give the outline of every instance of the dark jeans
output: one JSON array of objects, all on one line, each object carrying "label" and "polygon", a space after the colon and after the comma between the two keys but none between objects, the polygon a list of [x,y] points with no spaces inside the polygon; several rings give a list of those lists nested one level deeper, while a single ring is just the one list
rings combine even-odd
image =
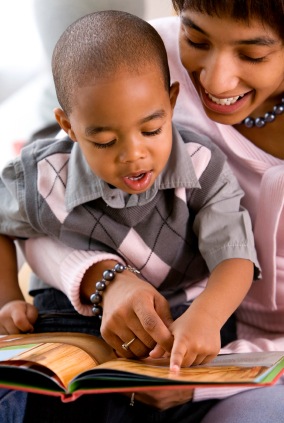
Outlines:
[{"label": "dark jeans", "polygon": [[[35,326],[35,332],[76,332],[87,333],[101,338],[100,331],[100,319],[97,317],[89,317],[83,316],[77,313],[66,296],[62,292],[52,288],[43,291],[35,296],[34,301],[34,305],[39,309],[39,317]],[[221,331],[221,344],[224,346],[236,339],[236,324],[234,316],[232,316],[223,327]],[[176,319],[185,312],[188,306],[184,305],[180,305],[171,309],[173,318]]]},{"label": "dark jeans", "polygon": [[[27,404],[24,423],[61,423],[66,420],[70,423],[74,422],[114,423],[188,423],[199,423],[207,412],[218,400],[210,400],[195,403],[189,402],[181,406],[171,408],[165,411],[160,411],[136,401],[132,408],[129,404],[129,398],[120,394],[109,394],[85,395],[70,403],[62,403],[60,399],[43,395],[29,394]],[[78,314],[74,309],[65,295],[54,289],[47,289],[35,297],[35,304],[41,313],[35,328],[35,332],[61,332],[66,331],[87,333],[96,336],[100,336],[100,320],[95,317],[85,317]],[[226,340],[234,338],[234,325],[231,320],[228,325],[229,331],[223,330]],[[172,310],[174,318],[185,311],[185,307],[179,307]]]}]

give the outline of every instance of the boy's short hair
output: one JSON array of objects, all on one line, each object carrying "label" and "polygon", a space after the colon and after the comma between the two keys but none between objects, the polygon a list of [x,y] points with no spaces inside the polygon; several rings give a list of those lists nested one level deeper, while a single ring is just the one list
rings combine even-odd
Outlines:
[{"label": "boy's short hair", "polygon": [[77,20],[66,29],[55,46],[52,59],[52,70],[59,104],[68,116],[71,112],[73,107],[76,103],[76,90],[81,87],[92,84],[96,78],[107,78],[112,77],[114,73],[127,70],[139,74],[145,70],[145,66],[159,69],[167,91],[170,86],[170,76],[166,50],[163,42],[159,34],[149,23],[134,15],[124,12],[107,10],[90,14]]}]

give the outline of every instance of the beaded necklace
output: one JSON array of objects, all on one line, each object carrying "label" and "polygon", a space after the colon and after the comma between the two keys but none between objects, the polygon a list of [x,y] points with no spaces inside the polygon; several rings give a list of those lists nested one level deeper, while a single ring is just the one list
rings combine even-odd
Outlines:
[{"label": "beaded necklace", "polygon": [[276,119],[277,115],[281,115],[284,111],[284,96],[281,100],[281,103],[277,104],[273,107],[272,111],[266,113],[263,117],[259,117],[255,118],[249,117],[246,118],[240,123],[243,124],[248,128],[251,128],[255,126],[259,128],[265,127],[266,123],[270,123],[274,121]]}]

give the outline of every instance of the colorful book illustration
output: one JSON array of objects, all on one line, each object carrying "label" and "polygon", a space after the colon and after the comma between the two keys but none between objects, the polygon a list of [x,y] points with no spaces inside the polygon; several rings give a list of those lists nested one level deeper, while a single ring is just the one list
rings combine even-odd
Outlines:
[{"label": "colorful book illustration", "polygon": [[209,387],[240,386],[248,387],[273,385],[284,372],[284,352],[262,352],[219,355],[211,362],[207,364],[182,368],[178,374],[169,372],[169,359],[155,359],[147,358],[141,360],[118,358],[110,347],[102,340],[90,335],[75,333],[47,333],[43,334],[11,335],[0,337],[0,387],[39,393],[49,395],[60,396],[63,402],[71,401],[84,394],[91,394],[113,392],[128,392],[159,389],[187,389]]}]

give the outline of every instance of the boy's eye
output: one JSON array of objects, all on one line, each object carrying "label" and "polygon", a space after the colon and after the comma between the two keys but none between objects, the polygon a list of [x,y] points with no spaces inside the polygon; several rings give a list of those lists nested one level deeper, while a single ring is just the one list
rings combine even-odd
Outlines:
[{"label": "boy's eye", "polygon": [[94,142],[92,143],[95,147],[99,149],[108,148],[112,146],[115,142],[115,140],[113,140],[107,143],[98,143]]},{"label": "boy's eye", "polygon": [[144,131],[141,133],[145,136],[154,136],[160,134],[162,130],[162,128],[159,128],[153,131]]}]

